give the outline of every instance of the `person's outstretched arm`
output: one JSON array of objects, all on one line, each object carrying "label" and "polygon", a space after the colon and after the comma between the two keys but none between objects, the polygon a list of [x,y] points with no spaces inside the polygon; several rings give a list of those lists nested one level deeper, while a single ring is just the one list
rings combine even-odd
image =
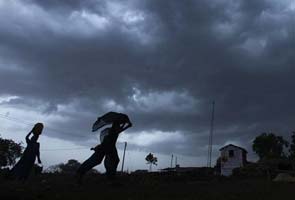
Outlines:
[{"label": "person's outstretched arm", "polygon": [[40,157],[40,145],[38,145],[37,156],[38,163],[41,164],[42,163]]},{"label": "person's outstretched arm", "polygon": [[91,148],[90,150],[97,151],[101,148],[101,145],[99,144],[96,146]]},{"label": "person's outstretched arm", "polygon": [[122,132],[131,127],[132,127],[132,123],[128,120],[129,121],[121,125],[121,129],[120,132]]},{"label": "person's outstretched arm", "polygon": [[27,145],[30,141],[30,138],[29,138],[32,132],[33,131],[30,131],[25,138],[26,140]]}]

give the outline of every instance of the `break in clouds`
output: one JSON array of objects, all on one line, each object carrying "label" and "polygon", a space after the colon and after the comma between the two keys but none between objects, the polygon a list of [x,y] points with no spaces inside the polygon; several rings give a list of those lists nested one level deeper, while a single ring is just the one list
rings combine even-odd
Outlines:
[{"label": "break in clouds", "polygon": [[21,116],[25,120],[33,122],[42,121],[52,129],[45,129],[47,136],[74,142],[83,146],[93,139],[90,129],[97,116],[111,110],[127,113],[135,126],[121,136],[122,140],[128,140],[132,148],[164,153],[178,152],[185,155],[201,156],[206,154],[212,101],[216,101],[214,144],[216,149],[228,142],[234,142],[249,149],[253,138],[264,131],[272,131],[284,136],[288,139],[290,132],[294,130],[295,96],[294,90],[295,82],[295,2],[291,0],[276,1],[272,0],[215,0],[181,1],[177,0],[165,1],[151,0],[141,1],[52,0],[48,1],[26,0],[0,0],[0,98],[1,114],[12,117]]}]

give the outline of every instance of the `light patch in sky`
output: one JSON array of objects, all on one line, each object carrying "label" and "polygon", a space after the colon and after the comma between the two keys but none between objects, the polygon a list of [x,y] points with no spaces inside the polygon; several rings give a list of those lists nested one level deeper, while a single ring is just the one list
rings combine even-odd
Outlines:
[{"label": "light patch in sky", "polygon": [[[87,10],[73,11],[70,16],[65,16],[55,13],[51,13],[45,10],[40,7],[33,4],[24,4],[24,2],[16,0],[17,1],[3,1],[0,5],[0,21],[1,23],[1,18],[4,19],[12,13],[16,14],[10,20],[11,23],[5,25],[11,27],[15,30],[15,33],[20,34],[27,37],[31,37],[30,32],[33,32],[41,27],[54,32],[62,35],[66,34],[79,33],[85,36],[92,36],[92,34],[105,29],[110,24],[109,20],[105,17],[86,11]],[[26,24],[29,31],[25,32],[23,30],[23,24]]]},{"label": "light patch in sky", "polygon": [[11,101],[12,100],[18,99],[21,97],[15,96],[9,96],[3,95],[5,96],[0,96],[0,104],[5,103],[7,103]]},{"label": "light patch in sky", "polygon": [[268,0],[270,1],[274,4],[278,5],[280,8],[284,7],[287,11],[291,11],[295,10],[295,0],[278,0],[280,1],[276,0]]},{"label": "light patch in sky", "polygon": [[293,0],[289,0],[291,1],[290,4],[290,8],[289,6],[290,10],[294,11],[295,9],[295,1]]},{"label": "light patch in sky", "polygon": [[119,141],[123,142],[124,141],[128,141],[128,143],[133,144],[138,146],[147,147],[147,146],[156,144],[160,143],[171,142],[176,141],[174,142],[180,143],[184,142],[185,139],[184,138],[181,134],[180,132],[165,132],[157,130],[153,130],[151,131],[142,131],[137,133],[129,134],[126,133],[122,135],[119,139]]},{"label": "light patch in sky", "polygon": [[109,22],[106,17],[100,16],[94,13],[90,13],[84,10],[80,11],[75,11],[71,14],[70,19],[76,22],[85,28],[86,28],[90,26],[98,30],[103,29],[109,24]]},{"label": "light patch in sky", "polygon": [[[22,1],[16,0],[14,1],[4,1],[0,6],[0,21],[6,29],[10,29],[14,31],[13,34],[21,37],[24,39],[31,38],[32,36],[31,34],[39,30],[40,27],[60,33],[64,30],[64,25],[57,21],[57,16],[49,13],[37,6],[33,4],[26,4]],[[2,20],[9,18],[9,24],[7,20]],[[11,17],[11,13],[14,13],[13,17]],[[68,24],[70,23],[65,22]]]},{"label": "light patch in sky", "polygon": [[171,112],[180,112],[196,110],[195,106],[196,106],[197,103],[195,99],[186,92],[181,92],[179,93],[174,91],[158,92],[150,92],[145,94],[140,90],[137,88],[133,88],[134,92],[132,96],[129,98],[137,105],[135,109],[140,109],[141,111],[148,112],[153,112],[157,111],[158,112],[164,109],[164,110],[167,109]]},{"label": "light patch in sky", "polygon": [[138,11],[127,11],[125,14],[124,12],[123,19],[127,24],[133,24],[138,23],[144,21],[145,17],[144,19],[144,14]]},{"label": "light patch in sky", "polygon": [[240,11],[241,1],[231,0],[232,1],[227,1],[223,2],[227,5],[225,5],[227,9],[224,11],[227,15],[227,17],[229,17],[231,22],[238,22],[240,18],[241,20],[242,14]]},{"label": "light patch in sky", "polygon": [[216,32],[216,36],[219,37],[223,38],[225,37],[229,37],[234,33],[236,28],[236,24],[227,22],[223,22],[225,23],[219,23],[215,25],[212,27],[214,32]]},{"label": "light patch in sky", "polygon": [[103,103],[102,107],[103,105],[104,110],[108,111],[110,110],[118,112],[124,112],[124,107],[113,100],[111,99],[107,100]]},{"label": "light patch in sky", "polygon": [[118,24],[123,32],[130,35],[143,45],[148,45],[152,44],[154,40],[153,36],[148,33],[145,29],[145,25],[144,25],[146,20],[145,13],[142,11],[135,8],[130,2],[128,3],[121,4],[117,2],[109,1],[108,3],[107,1],[107,6],[108,10],[114,21],[118,22]]},{"label": "light patch in sky", "polygon": [[27,71],[22,67],[16,64],[11,61],[8,60],[6,54],[5,56],[5,51],[6,51],[4,48],[2,52],[1,49],[1,45],[0,47],[0,54],[1,52],[0,59],[0,70],[7,71],[22,73],[29,73],[30,70],[27,70]]},{"label": "light patch in sky", "polygon": [[70,116],[75,116],[84,117],[93,116],[88,112],[80,109],[76,109],[78,108],[82,105],[80,105],[81,102],[79,100],[75,99],[70,102],[71,103],[63,104],[58,104],[57,106],[57,110],[56,115],[60,115],[65,119],[63,120],[70,119]]},{"label": "light patch in sky", "polygon": [[119,20],[123,20],[126,23],[132,23],[144,20],[144,18],[142,14],[138,11],[137,13],[135,10],[132,10],[132,6],[131,4],[127,2],[123,4],[119,3],[121,2],[107,1],[107,9],[111,16]]},{"label": "light patch in sky", "polygon": [[240,46],[244,49],[250,54],[253,56],[259,56],[262,52],[263,54],[264,49],[266,45],[266,41],[265,39],[253,38],[249,38]]}]

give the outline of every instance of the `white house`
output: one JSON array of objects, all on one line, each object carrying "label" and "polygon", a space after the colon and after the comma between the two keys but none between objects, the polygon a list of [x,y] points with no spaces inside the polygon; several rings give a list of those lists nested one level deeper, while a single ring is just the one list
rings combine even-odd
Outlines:
[{"label": "white house", "polygon": [[220,149],[221,157],[220,155],[221,161],[221,175],[225,176],[229,176],[232,174],[232,170],[235,168],[244,167],[247,161],[247,152],[244,148],[231,144],[225,146]]}]

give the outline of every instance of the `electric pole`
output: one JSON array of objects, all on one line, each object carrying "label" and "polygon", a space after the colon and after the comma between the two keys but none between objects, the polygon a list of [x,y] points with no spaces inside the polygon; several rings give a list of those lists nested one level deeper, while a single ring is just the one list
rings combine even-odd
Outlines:
[{"label": "electric pole", "polygon": [[212,112],[211,119],[210,128],[209,139],[208,150],[208,154],[207,167],[210,167],[211,168],[212,152],[212,146],[213,138],[214,122],[215,102],[214,100],[212,103]]},{"label": "electric pole", "polygon": [[124,166],[125,156],[126,149],[127,145],[127,142],[125,142],[123,156],[122,165],[121,172],[123,173]]}]

